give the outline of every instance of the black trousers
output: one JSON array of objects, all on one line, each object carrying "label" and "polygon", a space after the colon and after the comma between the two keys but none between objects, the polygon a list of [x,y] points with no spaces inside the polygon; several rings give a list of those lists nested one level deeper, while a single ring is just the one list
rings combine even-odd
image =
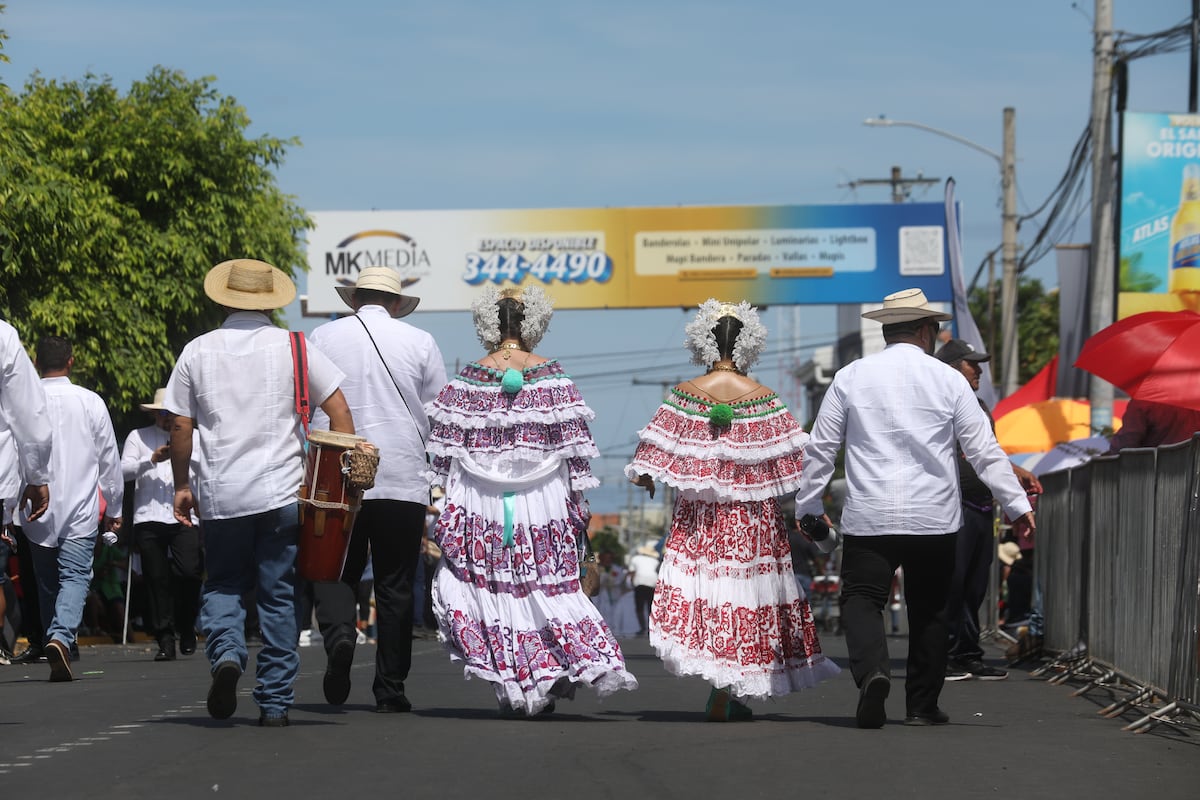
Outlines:
[{"label": "black trousers", "polygon": [[892,577],[898,566],[903,568],[909,628],[909,651],[906,670],[906,714],[936,710],[944,680],[947,655],[948,633],[944,612],[947,594],[954,567],[956,534],[939,535],[845,536],[841,570],[841,622],[846,638],[852,675],[858,687],[874,672],[891,675],[883,611],[889,600]]},{"label": "black trousers", "polygon": [[979,511],[971,507],[963,505],[963,525],[957,533],[955,568],[947,597],[946,618],[950,630],[949,659],[961,662],[982,659],[983,653],[979,640],[980,634],[979,612],[987,593],[995,547],[992,513]]},{"label": "black trousers", "polygon": [[421,538],[424,530],[426,504],[382,499],[364,501],[355,522],[341,581],[313,583],[316,615],[328,654],[341,641],[356,642],[357,590],[369,556],[372,560],[377,618],[376,672],[373,689],[377,702],[391,701],[404,694],[404,684],[411,666],[414,603],[413,592]]},{"label": "black trousers", "polygon": [[140,551],[147,604],[146,626],[161,645],[173,644],[181,635],[194,633],[200,605],[200,594],[203,570],[199,527],[188,527],[178,523],[145,522],[134,526],[134,539]]},{"label": "black trousers", "polygon": [[638,585],[634,587],[634,591],[635,605],[639,628],[639,633],[645,633],[648,629],[649,616],[653,601],[655,587]]},{"label": "black trousers", "polygon": [[41,622],[39,595],[30,543],[20,526],[13,525],[14,538],[17,544],[17,551],[20,573],[19,577],[22,594],[19,602],[21,615],[21,628],[20,633],[26,637],[30,647],[40,651],[44,644],[46,631]]}]

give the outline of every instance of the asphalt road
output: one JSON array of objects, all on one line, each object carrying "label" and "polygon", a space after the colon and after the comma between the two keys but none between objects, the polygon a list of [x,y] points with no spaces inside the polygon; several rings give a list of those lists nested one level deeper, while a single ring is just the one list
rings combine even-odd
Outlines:
[{"label": "asphalt road", "polygon": [[[706,724],[703,711],[709,688],[701,680],[670,677],[643,639],[622,643],[641,688],[599,701],[586,690],[546,718],[499,720],[490,687],[479,681],[465,681],[434,640],[417,640],[408,691],[414,714],[373,714],[373,646],[358,647],[348,705],[330,708],[322,698],[323,649],[304,647],[291,728],[259,729],[249,675],[240,681],[238,711],[230,721],[214,722],[204,710],[209,674],[202,653],[170,663],[154,663],[149,645],[84,647],[73,684],[50,684],[46,665],[0,667],[0,792],[6,797],[169,798],[230,797],[238,798],[395,796],[413,798],[802,798],[806,797],[1037,798],[1200,798],[1200,733],[1187,736],[1166,727],[1144,736],[1121,732],[1122,721],[1096,715],[1109,696],[1071,697],[1072,686],[1053,686],[1017,670],[1006,681],[948,683],[940,704],[953,717],[950,725],[931,728],[902,727],[903,691],[897,682],[888,705],[891,721],[881,730],[859,731],[852,720],[857,694],[848,672],[812,690],[753,706],[757,719],[748,723]],[[892,639],[893,675],[903,675],[904,640]],[[844,640],[827,634],[824,649],[844,665]]]}]

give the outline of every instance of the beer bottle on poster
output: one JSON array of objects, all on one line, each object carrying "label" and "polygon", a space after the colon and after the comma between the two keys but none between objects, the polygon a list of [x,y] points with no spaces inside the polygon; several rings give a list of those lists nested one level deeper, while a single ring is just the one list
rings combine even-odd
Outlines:
[{"label": "beer bottle on poster", "polygon": [[[1168,291],[1182,298],[1196,298],[1200,292],[1200,164],[1191,163],[1184,166],[1180,204],[1172,220],[1169,247],[1169,282]],[[1193,306],[1185,300],[1185,307]]]}]

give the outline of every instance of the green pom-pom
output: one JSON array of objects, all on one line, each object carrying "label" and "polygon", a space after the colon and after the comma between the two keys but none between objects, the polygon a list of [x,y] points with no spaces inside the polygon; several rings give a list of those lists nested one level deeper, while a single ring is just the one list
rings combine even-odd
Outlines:
[{"label": "green pom-pom", "polygon": [[710,420],[712,424],[718,427],[725,427],[731,424],[734,416],[734,410],[729,404],[721,403],[711,407],[709,414]]},{"label": "green pom-pom", "polygon": [[507,368],[502,376],[501,385],[502,391],[511,395],[518,393],[525,383],[521,372],[512,368]]}]

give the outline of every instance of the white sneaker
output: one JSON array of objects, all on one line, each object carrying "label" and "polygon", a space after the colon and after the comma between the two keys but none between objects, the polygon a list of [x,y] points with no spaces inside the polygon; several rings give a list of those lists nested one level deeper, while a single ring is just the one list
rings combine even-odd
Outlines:
[{"label": "white sneaker", "polygon": [[319,631],[309,629],[301,631],[299,638],[299,646],[306,647],[321,643],[323,639]]}]

